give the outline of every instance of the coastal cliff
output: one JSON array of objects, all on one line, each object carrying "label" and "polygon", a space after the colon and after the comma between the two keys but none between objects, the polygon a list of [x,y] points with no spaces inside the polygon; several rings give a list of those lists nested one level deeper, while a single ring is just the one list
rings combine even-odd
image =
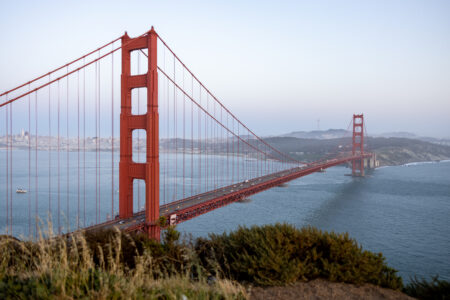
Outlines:
[{"label": "coastal cliff", "polygon": [[[402,165],[407,163],[427,161],[438,161],[450,159],[450,146],[423,141],[415,139],[401,138],[366,137],[365,142],[365,150],[376,153],[381,166],[394,165]],[[305,161],[313,161],[328,156],[332,156],[333,154],[343,150],[351,151],[351,138],[317,139],[307,139],[291,137],[272,137],[265,140],[282,151],[287,152],[298,160]]]}]

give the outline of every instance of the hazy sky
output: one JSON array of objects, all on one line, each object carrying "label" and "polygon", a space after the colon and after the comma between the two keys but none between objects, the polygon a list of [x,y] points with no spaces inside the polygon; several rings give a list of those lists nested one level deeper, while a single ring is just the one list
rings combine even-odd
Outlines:
[{"label": "hazy sky", "polygon": [[317,118],[322,129],[346,127],[353,113],[365,113],[368,132],[409,131],[424,135],[450,137],[450,1],[423,0],[323,1],[90,1],[14,1],[0,0],[0,91],[4,91],[71,60],[128,31],[130,36],[140,35],[154,25],[156,30],[215,95],[251,128],[261,135],[278,134],[292,131],[317,129]]}]

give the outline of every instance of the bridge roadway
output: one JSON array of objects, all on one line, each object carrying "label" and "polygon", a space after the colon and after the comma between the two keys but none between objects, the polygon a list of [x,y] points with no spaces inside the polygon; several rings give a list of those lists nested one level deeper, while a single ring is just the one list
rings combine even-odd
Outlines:
[{"label": "bridge roadway", "polygon": [[[260,192],[283,184],[294,179],[338,165],[363,158],[368,158],[373,155],[370,153],[365,153],[361,155],[340,157],[312,164],[304,165],[286,170],[248,180],[183,199],[166,204],[160,206],[160,215],[167,218],[168,223],[175,224],[183,222],[205,213],[245,198]],[[86,228],[85,230],[90,230],[107,229],[117,227],[121,230],[128,231],[141,230],[145,225],[145,212],[141,211],[126,219],[117,219]]]}]

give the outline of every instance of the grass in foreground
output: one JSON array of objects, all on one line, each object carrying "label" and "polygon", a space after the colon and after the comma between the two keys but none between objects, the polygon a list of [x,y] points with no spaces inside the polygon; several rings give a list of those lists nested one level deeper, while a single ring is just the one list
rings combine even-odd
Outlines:
[{"label": "grass in foreground", "polygon": [[327,233],[313,228],[297,229],[287,223],[248,228],[243,227],[231,233],[200,238],[194,241],[180,241],[180,235],[173,227],[165,228],[161,244],[151,240],[140,234],[125,234],[115,230],[111,231],[88,233],[79,233],[66,237],[41,238],[36,242],[23,242],[10,237],[0,237],[0,299],[19,298],[47,299],[52,298],[141,299],[182,299],[183,295],[190,299],[244,299],[248,297],[242,284],[266,286],[289,284],[299,280],[306,281],[318,278],[334,281],[360,284],[369,283],[393,289],[399,289],[403,287],[401,278],[386,264],[383,256],[364,250],[346,234]]},{"label": "grass in foreground", "polygon": [[427,299],[446,300],[450,299],[450,281],[441,280],[436,276],[430,279],[429,281],[424,279],[413,278],[409,284],[404,288],[403,292],[413,297],[420,299]]},{"label": "grass in foreground", "polygon": [[185,245],[174,240],[179,235],[173,229],[166,231],[162,244],[156,243],[139,234],[124,234],[118,231],[99,232],[73,235],[68,238],[59,237],[48,239],[41,238],[38,242],[22,242],[10,237],[0,237],[0,299],[92,299],[182,299],[186,297],[190,299],[245,299],[246,295],[243,287],[237,283],[226,279],[217,279],[214,284],[208,284],[206,273],[196,262],[194,253]]}]

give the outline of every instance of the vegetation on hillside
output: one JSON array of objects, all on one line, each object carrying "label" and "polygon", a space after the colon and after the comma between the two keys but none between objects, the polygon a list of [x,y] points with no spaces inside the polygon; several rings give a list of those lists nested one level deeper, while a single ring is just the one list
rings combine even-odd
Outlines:
[{"label": "vegetation on hillside", "polygon": [[[425,161],[432,161],[450,159],[450,146],[440,145],[420,140],[403,138],[380,138],[366,137],[365,142],[368,150],[376,153],[381,165],[399,165],[412,162]],[[273,145],[278,149],[285,153],[289,153],[293,156],[302,161],[314,161],[328,156],[332,157],[337,151],[346,150],[351,151],[351,137],[330,139],[308,139],[289,137],[273,137],[265,140]]]},{"label": "vegetation on hillside", "polygon": [[414,278],[411,281],[404,289],[403,292],[413,297],[424,300],[429,299],[442,300],[446,300],[450,299],[450,281],[440,280],[437,276],[433,276],[430,280]]},{"label": "vegetation on hillside", "polygon": [[[32,298],[36,299],[67,298],[128,299],[180,299],[185,296],[189,299],[246,299],[247,295],[244,286],[249,285],[269,286],[290,284],[296,281],[307,281],[317,278],[323,278],[331,281],[361,284],[367,283],[398,290],[403,288],[402,281],[395,271],[387,265],[381,253],[377,254],[365,250],[347,235],[321,231],[311,227],[300,229],[284,224],[248,227],[242,227],[233,232],[219,235],[213,234],[206,238],[200,238],[194,241],[180,240],[180,235],[173,227],[165,228],[161,244],[148,239],[142,234],[126,234],[115,230],[74,234],[67,237],[40,238],[37,242],[22,241],[6,236],[0,237],[0,299]],[[428,292],[422,282],[416,281],[406,287],[408,294]],[[448,289],[448,283],[435,280],[433,284],[440,289]]]},{"label": "vegetation on hillside", "polygon": [[324,232],[310,227],[299,229],[287,224],[274,224],[276,225],[254,226],[250,228],[242,227],[236,231],[228,234],[217,235],[213,234],[207,239],[198,239],[196,245],[196,251],[202,261],[202,265],[210,269],[219,269],[227,277],[243,282],[248,282],[268,286],[288,284],[300,280],[306,281],[318,278],[323,278],[333,281],[361,284],[362,283],[369,283],[393,289],[402,289],[402,279],[397,275],[395,270],[387,266],[381,253],[376,254],[362,249],[354,239],[349,238],[348,234],[340,234]]}]

